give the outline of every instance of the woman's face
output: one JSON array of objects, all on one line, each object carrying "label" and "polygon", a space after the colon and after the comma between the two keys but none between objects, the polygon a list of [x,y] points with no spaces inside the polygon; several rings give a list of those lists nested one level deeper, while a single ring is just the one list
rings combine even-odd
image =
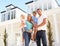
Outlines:
[{"label": "woman's face", "polygon": [[32,18],[31,15],[28,15],[27,20],[30,21],[31,21]]}]

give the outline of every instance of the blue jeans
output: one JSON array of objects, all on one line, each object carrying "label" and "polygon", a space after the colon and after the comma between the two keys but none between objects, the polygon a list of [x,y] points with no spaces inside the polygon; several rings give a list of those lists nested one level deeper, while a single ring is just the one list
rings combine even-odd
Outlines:
[{"label": "blue jeans", "polygon": [[23,36],[25,40],[25,46],[29,46],[30,39],[31,37],[31,33],[25,32],[23,32]]},{"label": "blue jeans", "polygon": [[37,46],[41,46],[41,41],[39,40],[43,40],[42,41],[43,46],[47,46],[46,36],[45,31],[46,30],[39,30],[36,35],[36,40]]},{"label": "blue jeans", "polygon": [[25,32],[26,31],[28,31],[30,30],[26,27],[24,27]]}]

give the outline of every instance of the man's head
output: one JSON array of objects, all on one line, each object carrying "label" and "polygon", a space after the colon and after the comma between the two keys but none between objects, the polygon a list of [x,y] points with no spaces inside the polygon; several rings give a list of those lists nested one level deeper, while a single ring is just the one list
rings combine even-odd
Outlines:
[{"label": "man's head", "polygon": [[36,16],[36,11],[33,11],[33,15]]},{"label": "man's head", "polygon": [[42,10],[41,9],[37,9],[37,13],[40,15],[42,15]]}]

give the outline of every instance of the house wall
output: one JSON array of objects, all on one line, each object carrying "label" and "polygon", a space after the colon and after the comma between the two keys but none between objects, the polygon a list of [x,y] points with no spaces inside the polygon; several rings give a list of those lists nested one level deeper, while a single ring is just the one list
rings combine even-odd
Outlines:
[{"label": "house wall", "polygon": [[60,15],[59,11],[60,13],[60,8],[56,8],[55,10],[53,9],[49,11],[46,12],[48,16],[48,20],[50,21],[51,26],[51,30],[53,34],[53,39],[52,37],[53,41],[54,39],[53,46],[60,46],[60,17],[59,19]]},{"label": "house wall", "polygon": [[20,19],[20,16],[23,15],[26,17],[27,17],[27,13],[24,12],[17,8],[16,9],[16,19]]},{"label": "house wall", "polygon": [[0,46],[5,46],[4,41],[5,29],[6,31],[7,37],[6,38],[6,42],[7,44],[5,45],[10,46],[23,46],[21,45],[22,43],[22,32],[20,28],[20,16],[21,14],[25,15],[25,17],[28,15],[19,9],[17,8],[13,10],[16,10],[16,16],[15,14],[16,18],[14,19],[2,22],[0,22]]},{"label": "house wall", "polygon": [[19,21],[15,20],[11,20],[9,21],[8,21],[0,23],[1,24],[0,27],[0,46],[4,46],[4,39],[5,31],[6,29],[6,33],[7,35],[6,40],[7,46],[21,46],[22,42],[22,31],[20,29],[20,25]]}]

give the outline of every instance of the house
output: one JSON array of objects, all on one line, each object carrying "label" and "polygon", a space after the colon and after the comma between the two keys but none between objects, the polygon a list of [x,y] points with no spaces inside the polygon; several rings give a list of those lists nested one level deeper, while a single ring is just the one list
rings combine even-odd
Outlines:
[{"label": "house", "polygon": [[6,10],[5,10],[1,12],[0,13],[1,18],[0,19],[0,46],[21,46],[22,42],[22,31],[20,29],[20,17],[22,14],[25,15],[26,18],[27,14],[27,13],[20,8],[16,6],[12,5],[14,4],[10,4],[4,7],[6,7]]}]

